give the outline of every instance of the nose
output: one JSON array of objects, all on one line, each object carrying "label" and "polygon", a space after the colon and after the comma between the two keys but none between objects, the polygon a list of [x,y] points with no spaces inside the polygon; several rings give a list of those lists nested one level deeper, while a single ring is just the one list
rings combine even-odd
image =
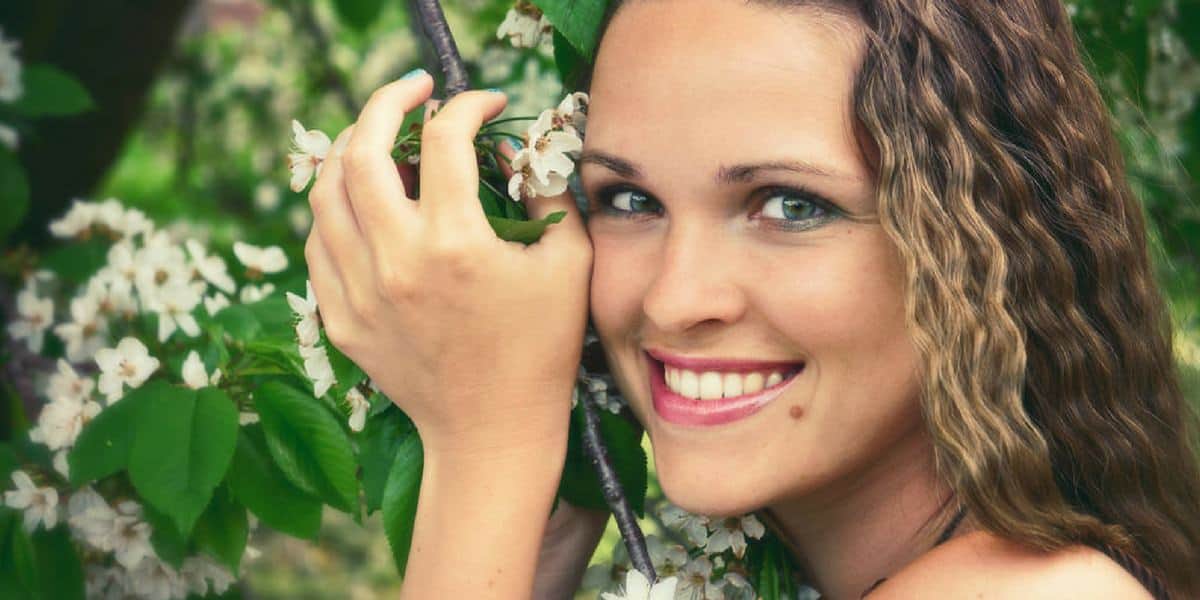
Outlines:
[{"label": "nose", "polygon": [[735,322],[741,318],[746,309],[746,298],[740,286],[738,275],[740,255],[733,239],[718,232],[711,226],[698,223],[682,224],[678,221],[671,225],[663,239],[659,262],[656,275],[647,289],[642,305],[645,317],[658,332],[668,334],[684,334]]}]

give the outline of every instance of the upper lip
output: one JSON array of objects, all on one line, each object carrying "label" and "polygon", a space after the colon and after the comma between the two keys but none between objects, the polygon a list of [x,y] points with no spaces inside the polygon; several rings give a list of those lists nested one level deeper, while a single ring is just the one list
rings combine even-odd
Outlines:
[{"label": "upper lip", "polygon": [[696,371],[766,371],[777,370],[786,371],[803,365],[805,361],[779,361],[707,357],[690,357],[672,354],[659,350],[646,348],[646,353],[654,359],[673,367]]}]

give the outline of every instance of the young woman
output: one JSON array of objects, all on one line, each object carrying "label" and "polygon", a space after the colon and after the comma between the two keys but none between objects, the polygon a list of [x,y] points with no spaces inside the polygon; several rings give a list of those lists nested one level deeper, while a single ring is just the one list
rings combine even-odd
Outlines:
[{"label": "young woman", "polygon": [[[1065,9],[1057,0],[947,1],[630,0],[613,4],[590,80],[591,109],[580,169],[589,207],[586,224],[567,196],[529,200],[531,215],[566,209],[569,217],[529,248],[496,240],[478,208],[472,136],[505,106],[502,94],[470,91],[451,100],[424,128],[420,202],[410,202],[388,154],[403,115],[431,97],[433,81],[423,73],[381,88],[336,144],[310,196],[316,220],[305,251],[328,334],[418,424],[427,457],[404,596],[516,598],[570,596],[579,564],[590,555],[601,520],[568,506],[545,528],[565,450],[570,392],[589,309],[615,378],[653,444],[655,465],[667,498],[690,512],[724,516],[758,511],[787,543],[808,582],[826,598],[1200,598],[1200,486],[1191,418],[1174,373],[1168,320],[1148,261],[1141,210],[1128,185],[1103,103],[1080,60]],[[542,545],[573,549],[540,559]]]}]

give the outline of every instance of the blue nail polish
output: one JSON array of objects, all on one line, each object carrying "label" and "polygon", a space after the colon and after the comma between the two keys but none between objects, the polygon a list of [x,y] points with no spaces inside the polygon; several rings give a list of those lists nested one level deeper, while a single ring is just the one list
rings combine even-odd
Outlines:
[{"label": "blue nail polish", "polygon": [[496,88],[487,88],[486,92],[487,91],[497,93],[503,93],[500,89]]},{"label": "blue nail polish", "polygon": [[513,148],[518,151],[524,148],[524,144],[521,139],[515,138],[509,138],[509,141]]},{"label": "blue nail polish", "polygon": [[401,79],[410,79],[426,73],[424,69],[419,67],[410,71],[401,77]]}]

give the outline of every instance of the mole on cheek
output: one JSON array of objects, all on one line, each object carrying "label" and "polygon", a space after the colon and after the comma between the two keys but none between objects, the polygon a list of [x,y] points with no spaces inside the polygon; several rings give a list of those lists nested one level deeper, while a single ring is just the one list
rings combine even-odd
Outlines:
[{"label": "mole on cheek", "polygon": [[801,406],[797,405],[792,405],[789,410],[789,415],[794,419],[799,419],[804,415],[804,410]]}]

